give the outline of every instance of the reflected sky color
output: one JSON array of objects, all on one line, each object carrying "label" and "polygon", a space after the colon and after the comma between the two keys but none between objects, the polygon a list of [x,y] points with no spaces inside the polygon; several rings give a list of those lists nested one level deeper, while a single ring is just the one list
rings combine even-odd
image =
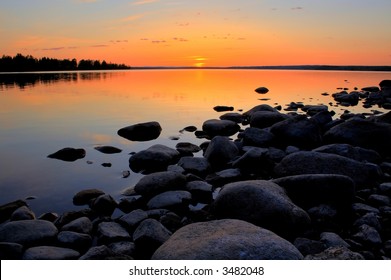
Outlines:
[{"label": "reflected sky color", "polygon": [[317,64],[352,65],[391,65],[391,35],[389,30],[391,23],[389,13],[391,9],[391,1],[387,0],[328,0],[243,0],[239,1],[229,0],[114,0],[57,0],[2,0],[0,4],[0,35],[2,39],[0,54],[14,55],[18,52],[39,57],[45,56],[59,58],[96,59],[136,66],[200,66],[267,65]]}]

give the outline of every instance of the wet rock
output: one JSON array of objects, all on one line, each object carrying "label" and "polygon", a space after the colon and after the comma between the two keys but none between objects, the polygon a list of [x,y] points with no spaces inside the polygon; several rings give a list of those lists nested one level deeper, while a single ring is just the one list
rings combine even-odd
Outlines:
[{"label": "wet rock", "polygon": [[241,140],[242,138],[243,145],[247,146],[264,147],[268,147],[272,144],[274,139],[274,135],[271,133],[265,130],[253,127],[249,127],[251,128],[247,128],[240,134]]},{"label": "wet rock", "polygon": [[83,190],[75,194],[73,198],[73,204],[76,205],[89,205],[91,201],[91,200],[95,199],[100,196],[104,194],[106,194],[102,191],[97,189],[85,189],[87,190]]},{"label": "wet rock", "polygon": [[349,211],[355,195],[355,185],[353,180],[349,177],[341,175],[327,174],[306,174],[302,175],[299,175],[284,177],[272,180],[272,181],[285,189],[288,195],[293,202],[304,209],[308,209],[316,206],[320,204],[329,204],[334,205],[340,209],[345,209],[345,211]]},{"label": "wet rock", "polygon": [[162,130],[162,129],[159,123],[155,121],[150,122],[140,123],[137,124],[122,128],[117,132],[119,136],[123,137],[131,141],[149,141],[158,138]]},{"label": "wet rock", "polygon": [[382,240],[380,235],[376,229],[368,225],[364,224],[365,225],[361,225],[358,229],[358,232],[352,236],[353,239],[362,244],[368,246],[368,248],[379,248],[382,244]]},{"label": "wet rock", "polygon": [[324,249],[325,251],[325,246],[322,242],[313,240],[306,238],[296,238],[293,244],[301,253],[304,256],[312,254],[316,254],[322,252]]},{"label": "wet rock", "polygon": [[252,114],[259,111],[263,111],[278,112],[278,110],[274,108],[269,105],[265,104],[260,104],[262,105],[258,105],[249,110],[242,114],[246,117],[250,119]]},{"label": "wet rock", "polygon": [[269,181],[259,180],[254,180],[250,181],[244,181],[232,183],[225,185],[215,199],[213,206],[213,213],[219,218],[227,218],[238,219],[250,222],[283,235],[288,233],[293,234],[309,224],[310,219],[307,213],[292,202],[281,187],[276,184]]},{"label": "wet rock", "polygon": [[328,144],[330,145],[325,145],[317,148],[313,150],[313,151],[317,152],[335,154],[339,155],[359,161],[366,162],[379,163],[381,160],[381,156],[376,151],[359,147],[355,147],[351,145],[347,144]]},{"label": "wet rock", "polygon": [[109,195],[105,194],[98,197],[93,201],[90,208],[100,215],[105,216],[111,216],[117,206],[117,202]]},{"label": "wet rock", "polygon": [[0,223],[1,223],[9,219],[14,211],[19,208],[23,206],[27,206],[26,202],[22,200],[17,200],[0,206]]},{"label": "wet rock", "polygon": [[84,234],[91,234],[93,227],[93,225],[91,221],[88,217],[81,217],[79,218],[74,220],[64,225],[61,229],[63,231],[71,231]]},{"label": "wet rock", "polygon": [[122,216],[120,218],[118,221],[118,222],[130,231],[132,231],[144,220],[148,218],[148,215],[146,211],[139,209],[135,210],[134,210],[129,213]]},{"label": "wet rock", "polygon": [[258,175],[262,177],[269,177],[275,165],[274,161],[269,157],[268,153],[268,149],[260,148],[256,147],[252,147],[247,149],[245,153],[240,157],[233,161],[232,166],[235,168],[239,168],[243,174],[247,174],[249,175],[253,174]]},{"label": "wet rock", "polygon": [[120,241],[129,241],[131,240],[131,236],[129,234],[126,229],[119,224],[115,222],[103,222],[98,225],[97,233],[98,239],[99,244],[107,244]]},{"label": "wet rock", "polygon": [[242,123],[244,120],[244,116],[242,114],[238,113],[226,113],[218,117],[222,120],[228,120],[232,121],[236,123]]},{"label": "wet rock", "polygon": [[183,157],[179,160],[178,165],[184,169],[186,173],[190,173],[200,177],[203,178],[210,172],[211,168],[211,167],[208,161],[205,157]]},{"label": "wet rock", "polygon": [[318,254],[313,255],[309,255],[305,257],[305,260],[364,260],[364,257],[360,254],[352,251],[345,247],[330,247],[332,248],[328,248],[324,251]]},{"label": "wet rock", "polygon": [[318,146],[322,143],[322,138],[319,126],[315,123],[309,120],[306,116],[298,115],[275,124],[270,128],[270,132],[274,134],[279,144],[283,146],[293,145],[304,149],[313,148]]},{"label": "wet rock", "polygon": [[380,88],[383,90],[387,88],[391,88],[391,80],[382,80],[379,84]]},{"label": "wet rock", "polygon": [[98,146],[93,148],[100,152],[106,154],[110,154],[121,153],[122,151],[121,149],[111,146]]},{"label": "wet rock", "polygon": [[76,161],[76,160],[84,158],[86,154],[86,151],[83,149],[78,149],[67,147],[47,156],[49,158],[57,159],[70,162]]},{"label": "wet rock", "polygon": [[5,242],[0,242],[0,259],[3,260],[17,260],[22,258],[23,250],[23,246],[17,243]]},{"label": "wet rock", "polygon": [[232,111],[234,110],[234,107],[230,106],[215,106],[213,109],[217,112]]},{"label": "wet rock", "polygon": [[58,231],[54,224],[50,222],[41,220],[23,220],[19,221],[14,221],[6,223],[0,226],[0,242],[6,242],[17,243],[26,246],[38,245],[47,244],[53,241],[57,235]]},{"label": "wet rock", "polygon": [[149,259],[156,250],[158,248],[169,239],[172,233],[167,229],[159,222],[153,219],[146,219],[139,225],[133,234],[133,239],[136,246],[136,254],[142,259],[147,258]]},{"label": "wet rock", "polygon": [[154,197],[147,203],[147,207],[150,209],[165,209],[172,210],[175,212],[177,210],[184,210],[188,209],[188,207],[191,201],[192,197],[190,192],[186,191],[168,191],[163,193],[159,194]]},{"label": "wet rock", "polygon": [[202,203],[210,203],[212,200],[212,191],[213,189],[212,185],[208,184],[207,182],[201,181],[191,181],[186,184],[186,190],[190,192],[193,200]]},{"label": "wet rock", "polygon": [[312,121],[322,128],[324,128],[333,121],[332,116],[334,115],[330,112],[326,111],[321,111],[312,116],[310,120]]},{"label": "wet rock", "polygon": [[33,247],[26,250],[23,255],[22,259],[25,260],[73,260],[78,259],[80,255],[77,251],[67,248],[56,247],[50,246],[40,246],[38,247]]},{"label": "wet rock", "polygon": [[368,213],[367,213],[355,221],[353,225],[354,227],[358,228],[363,225],[365,224],[374,228],[378,231],[381,231],[382,227],[377,214],[373,213],[374,212],[370,212]]},{"label": "wet rock", "polygon": [[321,113],[328,112],[328,106],[326,105],[303,105],[305,106],[301,106],[301,110],[307,113],[307,115],[311,116],[315,116],[316,114]]},{"label": "wet rock", "polygon": [[182,227],[182,218],[173,212],[169,212],[165,214],[164,214],[160,217],[159,222],[171,232],[175,232],[177,230],[181,227]]},{"label": "wet rock", "polygon": [[152,146],[145,150],[139,152],[130,157],[129,162],[129,166],[132,171],[137,172],[150,173],[155,172],[162,171],[166,170],[169,165],[174,164],[179,160],[180,153],[176,150],[160,144],[157,144]]},{"label": "wet rock", "polygon": [[390,197],[391,197],[391,182],[386,182],[381,184],[380,184],[378,188],[380,193],[381,194],[386,195]]},{"label": "wet rock", "polygon": [[55,222],[59,217],[60,216],[56,213],[52,212],[46,212],[48,213],[44,213],[38,217],[38,219],[43,220],[45,220],[51,222]]},{"label": "wet rock", "polygon": [[239,151],[236,145],[226,137],[221,136],[217,136],[212,139],[205,152],[204,156],[209,162],[214,169],[222,169],[227,166],[228,162],[232,161],[235,157],[239,155]]},{"label": "wet rock", "polygon": [[188,126],[184,128],[183,127],[183,131],[191,132],[195,132],[197,129],[197,127],[195,126]]},{"label": "wet rock", "polygon": [[391,145],[389,145],[389,139],[391,139],[391,124],[376,122],[372,122],[365,120],[353,118],[330,129],[324,136],[324,140],[329,143],[345,143],[364,148],[371,149],[376,151],[382,155],[391,155]]},{"label": "wet rock", "polygon": [[113,165],[110,163],[102,163],[101,165],[104,167],[110,167]]},{"label": "wet rock", "polygon": [[59,218],[55,220],[54,224],[55,224],[57,228],[60,228],[66,224],[67,224],[79,218],[83,217],[87,217],[91,218],[91,217],[95,218],[97,216],[96,215],[93,210],[89,209],[83,209],[78,211],[74,211],[64,212]]},{"label": "wet rock", "polygon": [[135,185],[135,189],[136,193],[141,195],[150,197],[163,192],[173,190],[179,190],[184,189],[186,182],[186,178],[183,174],[171,171],[165,171],[161,172],[158,172],[147,175],[140,179],[138,183]]},{"label": "wet rock", "polygon": [[119,255],[126,255],[132,257],[134,256],[135,252],[135,245],[133,242],[127,241],[121,241],[119,242],[110,243],[108,246],[108,247],[114,254]]},{"label": "wet rock", "polygon": [[235,168],[230,168],[232,169],[228,169],[222,170],[218,172],[210,174],[205,178],[207,182],[215,187],[220,187],[226,184],[242,180],[243,176],[243,175],[240,170],[241,169]]},{"label": "wet rock", "polygon": [[22,206],[14,211],[11,216],[10,220],[12,221],[23,220],[33,220],[36,218],[35,215],[31,209],[30,209],[26,206]]},{"label": "wet rock", "polygon": [[80,260],[104,260],[108,258],[113,256],[114,252],[105,245],[100,245],[102,246],[96,246],[92,247],[83,255],[78,259]]},{"label": "wet rock", "polygon": [[337,174],[350,177],[355,183],[357,189],[372,186],[380,179],[380,174],[379,167],[376,165],[363,163],[344,157],[338,155],[308,151],[303,151],[288,155],[278,164],[276,166],[274,170],[277,177],[282,177],[295,175],[312,174]]},{"label": "wet rock", "polygon": [[146,202],[146,198],[140,195],[134,195],[132,196],[126,197],[122,197],[119,202],[118,207],[121,211],[125,213],[129,213],[134,210],[138,209],[143,208]]},{"label": "wet rock", "polygon": [[198,145],[196,145],[191,143],[185,142],[179,142],[181,143],[177,143],[176,148],[181,154],[191,153],[196,153],[202,150],[201,149]]},{"label": "wet rock", "polygon": [[58,234],[57,238],[59,245],[66,248],[70,248],[75,250],[79,252],[84,252],[88,250],[91,246],[92,242],[92,237],[88,234],[81,233],[70,231],[62,231]]},{"label": "wet rock", "polygon": [[227,219],[205,222],[195,223],[182,227],[177,231],[153,254],[152,259],[157,260],[220,260],[224,259],[237,260],[259,260],[263,259],[270,260],[287,260],[302,259],[303,257],[299,251],[289,242],[270,231],[256,226],[244,221]]},{"label": "wet rock", "polygon": [[337,234],[332,232],[322,232],[320,236],[320,240],[327,248],[334,247],[343,247],[350,248],[350,245]]},{"label": "wet rock", "polygon": [[339,227],[337,223],[337,215],[338,213],[336,208],[335,210],[335,207],[325,204],[321,204],[319,205],[311,208],[307,210],[307,211],[310,216],[313,226],[314,224],[317,229],[325,230],[329,230],[327,231],[333,230]]},{"label": "wet rock", "polygon": [[222,120],[212,119],[204,122],[201,129],[211,137],[218,136],[229,136],[233,135],[239,131],[240,127],[237,123],[229,120]]},{"label": "wet rock", "polygon": [[269,89],[265,87],[259,87],[255,89],[255,93],[256,92],[260,94],[265,94],[269,92]]},{"label": "wet rock", "polygon": [[359,216],[364,215],[368,213],[373,213],[378,214],[381,212],[376,208],[363,203],[354,203],[353,205],[352,203],[352,208],[355,213],[359,215]]},{"label": "wet rock", "polygon": [[266,128],[286,119],[287,119],[287,116],[278,112],[266,111],[259,111],[252,113],[250,119],[250,126],[263,129],[261,128]]},{"label": "wet rock", "polygon": [[358,104],[359,100],[359,93],[357,92],[353,92],[349,93],[345,92],[340,92],[342,93],[336,93],[332,95],[334,97],[335,101],[342,103],[346,103],[349,105],[354,106]]}]

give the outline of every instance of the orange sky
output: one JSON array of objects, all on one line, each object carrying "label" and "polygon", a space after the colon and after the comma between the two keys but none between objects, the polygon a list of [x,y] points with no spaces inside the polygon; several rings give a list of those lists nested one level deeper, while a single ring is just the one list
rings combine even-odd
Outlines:
[{"label": "orange sky", "polygon": [[227,0],[132,0],[65,0],[61,1],[43,0],[3,0],[0,4],[0,55],[30,54],[36,57],[74,58],[79,59],[96,59],[136,66],[227,66],[315,64],[354,65],[391,65],[391,18],[388,13],[391,9],[391,1],[387,0],[368,1],[364,0],[351,1],[345,0],[243,0],[239,1]]}]

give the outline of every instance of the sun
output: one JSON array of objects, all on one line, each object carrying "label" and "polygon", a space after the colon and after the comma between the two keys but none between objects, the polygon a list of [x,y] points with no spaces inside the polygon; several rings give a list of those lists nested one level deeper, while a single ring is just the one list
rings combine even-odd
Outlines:
[{"label": "sun", "polygon": [[194,57],[194,64],[192,64],[196,67],[204,67],[206,63],[204,62],[208,59],[207,58],[199,56],[195,56],[197,57]]}]

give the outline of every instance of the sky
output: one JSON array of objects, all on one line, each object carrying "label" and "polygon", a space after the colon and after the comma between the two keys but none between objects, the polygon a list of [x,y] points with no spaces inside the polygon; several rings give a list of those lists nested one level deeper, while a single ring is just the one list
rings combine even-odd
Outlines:
[{"label": "sky", "polygon": [[51,57],[61,59],[69,58],[103,60],[114,63],[124,63],[131,66],[243,66],[266,65],[391,65],[391,0],[209,0],[0,0],[0,55],[15,55],[19,53],[36,57]]}]

